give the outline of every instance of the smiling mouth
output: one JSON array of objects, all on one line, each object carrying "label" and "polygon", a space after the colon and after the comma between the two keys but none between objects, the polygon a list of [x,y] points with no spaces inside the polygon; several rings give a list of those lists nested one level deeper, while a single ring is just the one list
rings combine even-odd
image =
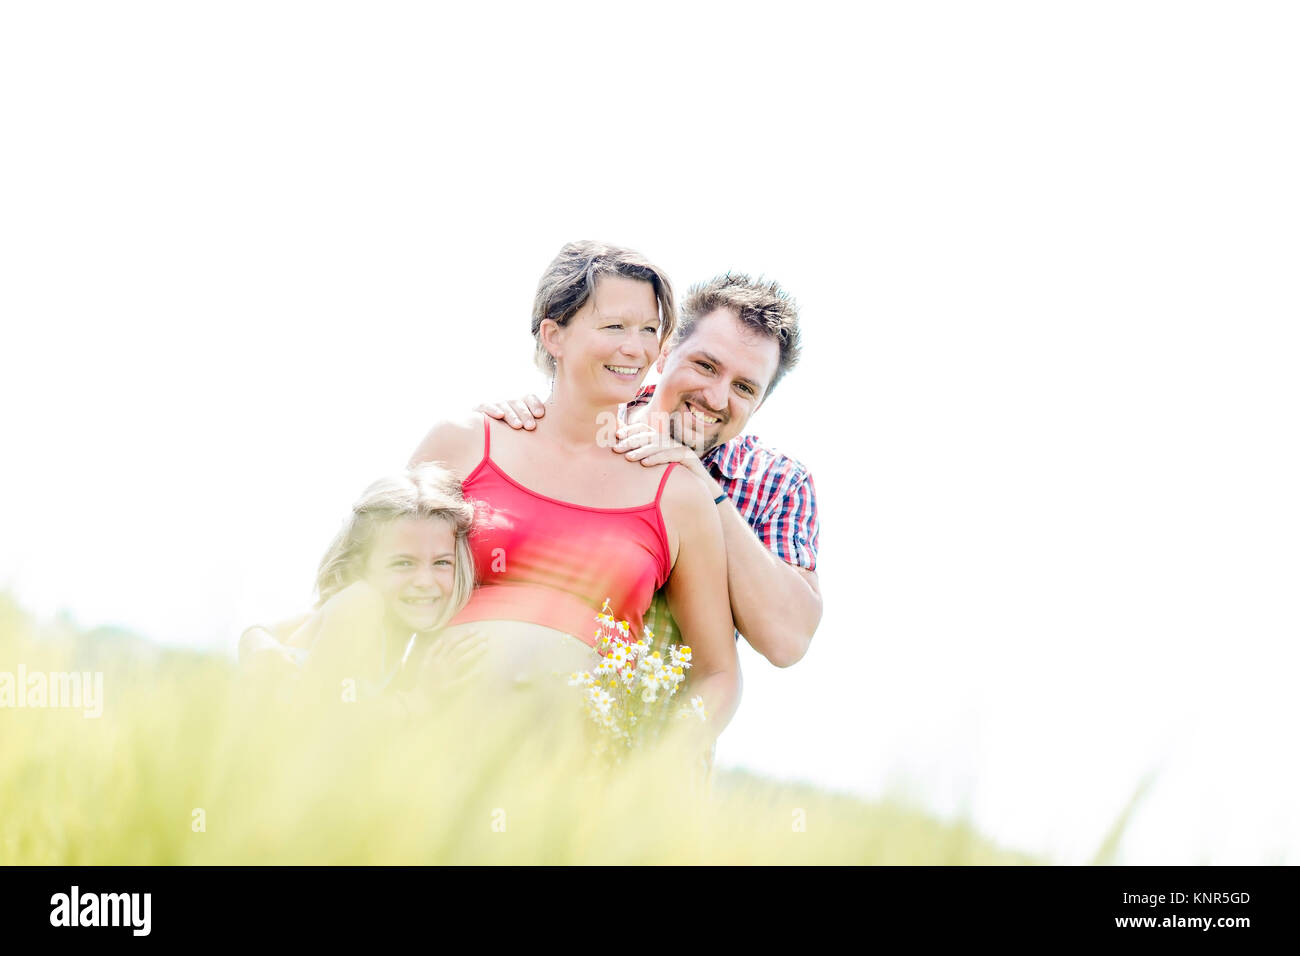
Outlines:
[{"label": "smiling mouth", "polygon": [[721,418],[705,412],[690,402],[685,402],[684,406],[694,420],[699,426],[707,428],[721,423]]},{"label": "smiling mouth", "polygon": [[402,598],[400,602],[409,607],[431,607],[437,603],[441,598],[430,597],[428,598]]},{"label": "smiling mouth", "polygon": [[604,368],[622,377],[634,377],[640,374],[642,370],[640,367],[621,366],[609,365],[604,365]]}]

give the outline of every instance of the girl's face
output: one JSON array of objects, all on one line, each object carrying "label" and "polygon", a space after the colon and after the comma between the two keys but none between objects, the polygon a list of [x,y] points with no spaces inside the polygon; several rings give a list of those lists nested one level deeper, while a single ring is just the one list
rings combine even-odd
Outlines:
[{"label": "girl's face", "polygon": [[655,363],[660,351],[658,305],[651,282],[619,276],[601,276],[596,281],[592,296],[564,327],[555,326],[554,337],[555,350],[564,366],[564,374],[573,380],[581,392],[604,404],[622,404],[635,396],[651,364]]},{"label": "girl's face", "polygon": [[413,631],[429,630],[437,623],[452,593],[456,563],[454,528],[451,523],[441,518],[401,517],[379,529],[365,568],[364,578],[383,595],[388,619],[392,623]]}]

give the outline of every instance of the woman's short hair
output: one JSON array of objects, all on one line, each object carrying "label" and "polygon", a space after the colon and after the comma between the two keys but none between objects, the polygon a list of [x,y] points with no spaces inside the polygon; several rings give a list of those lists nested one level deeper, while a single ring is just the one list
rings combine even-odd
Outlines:
[{"label": "woman's short hair", "polygon": [[411,467],[402,473],[382,478],[369,485],[353,506],[352,512],[321,559],[316,582],[318,608],[332,596],[361,578],[379,530],[393,521],[405,517],[443,519],[452,526],[455,538],[455,568],[452,592],[434,629],[440,628],[468,603],[475,583],[475,569],[468,539],[475,515],[474,506],[464,499],[460,481],[439,463],[429,462]]},{"label": "woman's short hair", "polygon": [[666,343],[675,329],[677,314],[672,286],[664,272],[639,253],[628,249],[600,242],[584,240],[566,243],[541,277],[533,304],[531,330],[536,342],[535,362],[540,370],[549,377],[555,373],[555,361],[541,342],[540,327],[546,318],[564,327],[589,299],[595,289],[596,279],[603,275],[621,276],[648,282],[652,285],[659,309],[661,343]]}]

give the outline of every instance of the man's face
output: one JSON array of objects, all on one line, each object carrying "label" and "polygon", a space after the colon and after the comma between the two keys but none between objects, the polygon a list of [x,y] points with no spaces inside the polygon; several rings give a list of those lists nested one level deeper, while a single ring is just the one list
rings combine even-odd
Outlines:
[{"label": "man's face", "polygon": [[778,341],[741,323],[733,309],[721,308],[700,318],[689,338],[660,356],[656,366],[662,376],[649,409],[652,416],[668,414],[670,436],[701,454],[739,434],[762,401],[779,365],[780,349]]}]

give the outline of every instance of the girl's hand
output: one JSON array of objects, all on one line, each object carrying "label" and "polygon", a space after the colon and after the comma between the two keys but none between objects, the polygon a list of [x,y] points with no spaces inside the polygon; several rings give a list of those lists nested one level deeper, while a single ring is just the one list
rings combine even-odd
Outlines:
[{"label": "girl's hand", "polygon": [[432,638],[416,672],[415,683],[416,691],[436,697],[461,689],[472,679],[479,663],[487,651],[487,638],[479,631],[469,630],[450,637],[439,635]]}]

